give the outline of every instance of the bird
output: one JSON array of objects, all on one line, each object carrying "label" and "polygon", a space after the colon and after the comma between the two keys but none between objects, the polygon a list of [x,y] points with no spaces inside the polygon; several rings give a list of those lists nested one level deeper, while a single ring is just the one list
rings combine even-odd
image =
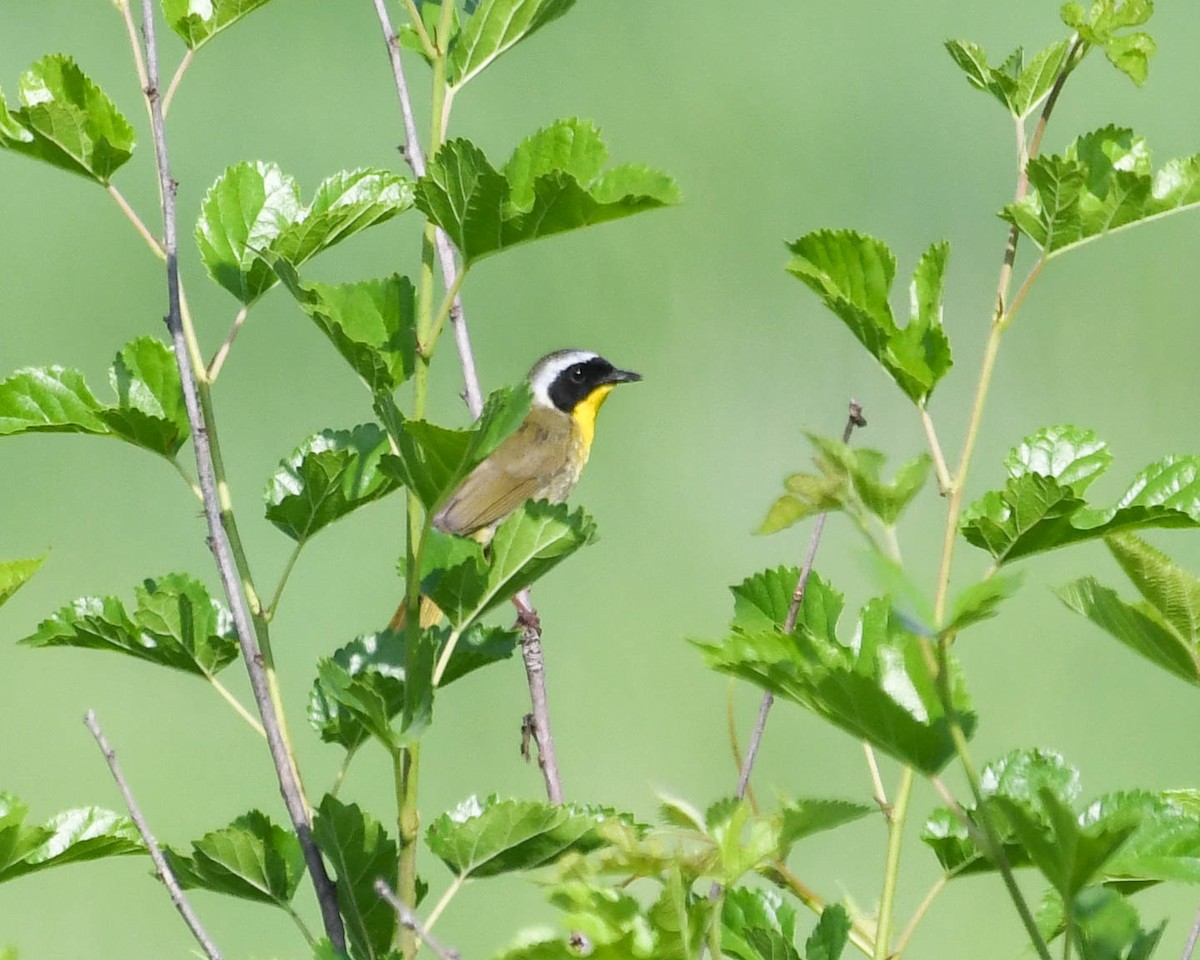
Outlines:
[{"label": "bird", "polygon": [[[598,411],[617,384],[641,381],[641,374],[618,368],[595,352],[565,348],[548,354],[535,363],[527,377],[532,397],[530,410],[520,426],[466,476],[435,511],[431,525],[441,533],[473,538],[486,548],[500,523],[529,500],[545,500],[555,504],[565,502],[575,487],[590,456]],[[430,626],[440,618],[440,611],[426,598],[422,598],[421,626]],[[395,631],[404,626],[406,609],[403,604],[389,626]]]},{"label": "bird", "polygon": [[435,513],[431,524],[442,533],[472,537],[486,545],[499,523],[528,500],[546,500],[555,504],[564,502],[575,487],[588,460],[594,436],[597,412],[617,384],[642,380],[640,374],[618,368],[593,351],[559,350],[542,357],[527,375],[532,395],[531,409],[519,428],[469,473]]}]

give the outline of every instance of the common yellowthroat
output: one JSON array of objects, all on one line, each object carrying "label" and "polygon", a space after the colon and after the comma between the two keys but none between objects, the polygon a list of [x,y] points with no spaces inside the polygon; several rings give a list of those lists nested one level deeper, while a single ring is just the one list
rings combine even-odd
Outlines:
[{"label": "common yellowthroat", "polygon": [[[594,352],[564,349],[542,357],[527,375],[532,395],[532,406],[522,424],[466,476],[434,515],[432,525],[443,533],[472,537],[486,546],[501,522],[528,500],[565,501],[575,486],[589,458],[598,410],[617,384],[642,380],[638,373],[620,369]],[[440,619],[440,611],[424,597],[421,606],[421,626],[428,626]],[[403,627],[405,608],[402,604],[390,625],[393,630]]]},{"label": "common yellowthroat", "polygon": [[641,375],[617,367],[593,352],[560,349],[536,362],[528,377],[532,394],[532,406],[522,425],[468,475],[434,515],[433,526],[445,533],[470,536],[487,544],[499,523],[528,500],[565,501],[575,486],[589,457],[598,411],[616,384],[641,380]]}]

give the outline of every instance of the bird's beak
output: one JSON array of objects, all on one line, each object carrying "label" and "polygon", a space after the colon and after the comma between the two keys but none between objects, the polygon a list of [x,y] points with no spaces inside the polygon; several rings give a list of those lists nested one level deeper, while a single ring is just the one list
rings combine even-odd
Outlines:
[{"label": "bird's beak", "polygon": [[605,377],[603,382],[612,384],[641,381],[643,379],[641,375],[635,372],[615,368]]}]

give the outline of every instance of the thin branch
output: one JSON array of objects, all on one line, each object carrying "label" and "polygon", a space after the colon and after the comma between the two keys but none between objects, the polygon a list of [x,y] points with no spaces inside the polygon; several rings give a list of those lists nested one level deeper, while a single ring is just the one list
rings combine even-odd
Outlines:
[{"label": "thin branch", "polygon": [[217,351],[207,368],[207,381],[211,384],[215,382],[232,347],[233,343],[245,322],[248,315],[249,306],[243,305],[238,312],[225,339]]},{"label": "thin branch", "polygon": [[426,932],[431,930],[450,902],[462,888],[467,878],[467,874],[457,874],[437,903],[427,916],[425,923]]},{"label": "thin branch", "polygon": [[544,657],[541,644],[541,628],[538,616],[530,601],[528,590],[523,590],[512,600],[518,609],[518,622],[522,628],[521,646],[533,711],[524,718],[523,730],[532,735],[537,745],[539,766],[542,772],[548,797],[551,803],[562,804],[564,797],[551,727],[545,680]]},{"label": "thin branch", "polygon": [[376,879],[375,889],[380,898],[390,905],[396,913],[400,925],[416,934],[417,938],[442,960],[461,960],[461,955],[456,951],[446,947],[432,937],[422,925],[412,910],[400,900],[384,879]]},{"label": "thin branch", "polygon": [[[781,860],[772,865],[779,877],[802,904],[819,916],[823,911],[827,903],[792,873]],[[870,934],[864,930],[857,923],[852,921],[848,940],[863,954],[869,957],[874,953],[874,941]]]},{"label": "thin branch", "polygon": [[[792,598],[783,628],[785,634],[791,634],[794,630],[828,515],[824,510],[817,518],[809,543],[807,553]],[[773,694],[768,690],[763,696],[756,725],[748,745],[738,783],[736,794],[737,799],[744,799],[770,710],[773,703]],[[848,443],[855,428],[865,427],[867,422],[863,416],[860,404],[852,398],[849,402],[849,412],[842,439],[843,443]]]},{"label": "thin branch", "polygon": [[246,597],[243,592],[219,498],[208,424],[202,410],[199,389],[183,328],[177,253],[176,186],[171,173],[160,94],[153,0],[141,0],[147,71],[145,94],[150,109],[159,180],[162,197],[167,274],[168,314],[166,319],[182,381],[185,404],[192,433],[199,480],[203,493],[209,540],[235,624],[241,648],[279,782],[280,791],[301,844],[321,910],[326,935],[339,951],[345,948],[345,935],[335,891],[313,837],[308,811],[271,696],[270,686]]},{"label": "thin branch", "polygon": [[125,23],[138,77],[140,89],[145,90],[148,84],[146,68],[138,35],[128,0],[117,0],[117,6]]},{"label": "thin branch", "polygon": [[124,799],[126,807],[146,846],[154,865],[156,874],[167,889],[172,902],[209,960],[223,960],[220,951],[205,930],[192,908],[143,816],[124,777],[114,751],[104,735],[93,710],[89,710],[85,716],[84,722],[96,741],[107,763],[111,773]]},{"label": "thin branch", "polygon": [[[743,756],[738,739],[734,701],[735,680],[731,676],[727,685],[726,708],[726,719],[727,735],[735,770],[740,773],[743,762]],[[759,808],[753,788],[748,785],[746,797],[754,814],[759,814]]]},{"label": "thin branch", "polygon": [[874,750],[868,742],[863,741],[863,747],[871,781],[874,799],[887,819],[891,820],[892,813],[891,804],[889,803]]},{"label": "thin branch", "polygon": [[[417,178],[424,176],[426,167],[417,129],[398,41],[383,0],[373,0],[387,48],[402,114],[405,138],[403,154]],[[483,408],[483,399],[461,296],[456,294],[452,300],[449,316],[463,373],[466,403],[473,417],[478,418]],[[446,290],[451,290],[459,273],[454,247],[446,233],[439,226],[435,235],[435,244]]]},{"label": "thin branch", "polygon": [[117,188],[111,184],[106,185],[106,190],[118,205],[122,212],[135,228],[157,258],[165,261],[166,254],[159,240],[153,236],[140,218]]},{"label": "thin branch", "polygon": [[163,111],[164,117],[168,114],[181,80],[192,62],[195,52],[194,48],[189,48],[183,57],[173,76],[163,100]]},{"label": "thin branch", "polygon": [[1198,911],[1194,921],[1182,954],[1181,960],[1191,960],[1198,940],[1200,937],[1200,911]]},{"label": "thin branch", "polygon": [[296,544],[289,556],[276,588],[267,607],[263,612],[263,617],[269,621],[275,616],[285,588],[306,541],[300,539]]},{"label": "thin branch", "polygon": [[247,709],[215,676],[209,676],[209,681],[218,694],[229,703],[242,719],[260,736],[266,737],[264,729],[260,723]]},{"label": "thin branch", "polygon": [[945,496],[951,491],[952,483],[948,468],[934,425],[923,403],[919,407],[922,424],[925,431],[933,460],[939,493]]},{"label": "thin branch", "polygon": [[948,883],[948,878],[944,874],[936,880],[919,905],[900,937],[892,956],[900,957],[906,949],[911,938],[933,903]]}]

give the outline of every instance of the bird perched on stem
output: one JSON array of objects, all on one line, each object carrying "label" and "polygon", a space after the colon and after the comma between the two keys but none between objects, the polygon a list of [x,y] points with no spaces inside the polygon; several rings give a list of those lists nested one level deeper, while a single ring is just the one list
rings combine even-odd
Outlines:
[{"label": "bird perched on stem", "polygon": [[[562,349],[541,358],[527,375],[533,397],[530,410],[522,424],[464,478],[433,515],[432,526],[444,533],[471,537],[486,546],[500,523],[527,501],[543,499],[555,504],[565,501],[575,486],[589,458],[598,410],[616,385],[641,380],[640,374],[620,369],[594,352]],[[432,604],[422,603],[422,626],[436,622],[441,613]],[[400,629],[405,619],[403,605],[392,620],[391,629]]]}]

